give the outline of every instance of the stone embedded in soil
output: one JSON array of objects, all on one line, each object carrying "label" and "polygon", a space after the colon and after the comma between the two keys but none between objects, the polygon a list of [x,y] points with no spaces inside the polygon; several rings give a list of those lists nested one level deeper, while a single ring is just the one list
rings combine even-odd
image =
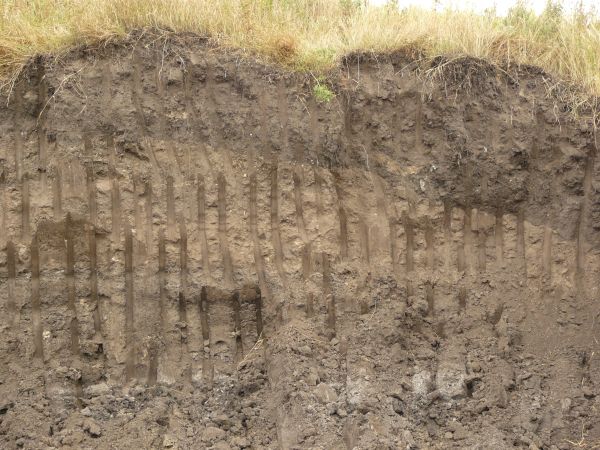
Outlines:
[{"label": "stone embedded in soil", "polygon": [[336,402],[338,397],[335,391],[332,387],[325,383],[319,383],[313,391],[316,397],[321,403],[325,404],[332,403]]},{"label": "stone embedded in soil", "polygon": [[596,392],[589,386],[585,386],[582,388],[582,392],[585,398],[590,399],[594,398],[596,396]]},{"label": "stone embedded in soil", "polygon": [[402,437],[404,441],[406,444],[406,448],[410,450],[410,449],[414,449],[418,447],[415,440],[412,434],[409,430],[404,430],[402,433]]},{"label": "stone embedded in soil", "polygon": [[501,384],[495,384],[490,387],[489,392],[489,396],[488,400],[492,401],[497,407],[502,408],[506,408],[508,404],[508,394],[506,390]]},{"label": "stone embedded in soil", "polygon": [[450,399],[455,399],[464,397],[466,393],[465,384],[466,373],[464,364],[461,364],[453,362],[442,362],[438,367],[436,378],[436,387],[442,397],[447,400]]},{"label": "stone embedded in soil", "polygon": [[303,345],[295,348],[295,351],[300,354],[307,357],[312,355],[312,349],[307,345]]},{"label": "stone embedded in soil", "polygon": [[239,448],[243,449],[251,447],[251,445],[250,441],[246,438],[237,436],[238,437],[234,437],[231,441],[231,444]]},{"label": "stone embedded in soil", "polygon": [[91,436],[96,438],[101,436],[102,435],[102,431],[100,427],[94,420],[90,419],[85,419],[83,427],[84,431],[88,432]]},{"label": "stone embedded in soil", "polygon": [[222,439],[226,436],[226,432],[218,427],[210,426],[205,428],[202,432],[201,438],[203,442],[210,443]]},{"label": "stone embedded in soil", "polygon": [[432,377],[431,372],[426,370],[422,370],[414,374],[412,378],[412,389],[415,394],[422,397],[426,395],[431,391],[432,387]]},{"label": "stone embedded in soil", "polygon": [[232,426],[232,421],[230,417],[225,414],[216,414],[212,419],[213,422],[220,428],[226,431]]},{"label": "stone embedded in soil", "polygon": [[173,436],[169,434],[165,434],[162,441],[162,446],[165,448],[172,448],[176,446],[177,442],[176,438]]},{"label": "stone embedded in soil", "polygon": [[307,384],[311,386],[315,386],[319,383],[320,379],[320,377],[318,371],[315,367],[310,367],[307,374],[306,375],[306,380]]},{"label": "stone embedded in soil", "polygon": [[469,434],[468,433],[467,429],[459,422],[454,420],[448,422],[448,427],[452,432],[453,433],[452,438],[455,440],[462,440],[467,438]]},{"label": "stone embedded in soil", "polygon": [[88,386],[84,389],[84,394],[87,396],[92,397],[96,397],[100,396],[105,395],[111,392],[111,390],[109,386],[105,383],[98,383],[100,384],[96,384]]},{"label": "stone embedded in soil", "polygon": [[0,403],[0,415],[4,415],[5,414],[13,407],[14,407],[14,403],[11,401],[2,401],[4,402]]}]

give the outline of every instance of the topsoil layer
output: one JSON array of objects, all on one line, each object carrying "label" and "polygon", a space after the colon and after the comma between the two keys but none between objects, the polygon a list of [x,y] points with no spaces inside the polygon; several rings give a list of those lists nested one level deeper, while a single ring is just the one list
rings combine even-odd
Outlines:
[{"label": "topsoil layer", "polygon": [[2,448],[200,449],[415,449],[596,448],[600,443],[599,281],[600,273],[600,176],[594,123],[574,119],[567,106],[548,90],[554,83],[548,75],[527,67],[503,72],[477,60],[437,61],[426,69],[407,54],[349,56],[326,83],[337,96],[324,104],[313,96],[314,76],[289,73],[211,46],[196,36],[147,34],[101,48],[77,50],[59,59],[39,58],[26,69],[0,107],[0,436]]}]

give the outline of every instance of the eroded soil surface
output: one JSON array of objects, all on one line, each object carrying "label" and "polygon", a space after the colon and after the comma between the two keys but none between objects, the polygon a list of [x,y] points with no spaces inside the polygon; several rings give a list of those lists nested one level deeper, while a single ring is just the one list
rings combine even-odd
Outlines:
[{"label": "eroded soil surface", "polygon": [[315,101],[313,76],[287,73],[231,52],[213,48],[197,36],[148,34],[93,49],[80,49],[58,59],[38,58],[24,73],[0,107],[0,283],[0,437],[3,448],[417,449],[592,448],[600,443],[599,283],[600,243],[600,179],[594,123],[574,117],[549,89],[551,77],[528,67],[502,72],[477,60],[437,61],[426,70],[407,54],[349,57],[327,82],[337,96],[327,104]]}]

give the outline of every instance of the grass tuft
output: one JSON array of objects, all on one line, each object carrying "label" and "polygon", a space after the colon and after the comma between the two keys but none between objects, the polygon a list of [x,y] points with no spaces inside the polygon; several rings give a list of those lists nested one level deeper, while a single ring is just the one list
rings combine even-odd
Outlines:
[{"label": "grass tuft", "polygon": [[324,84],[317,82],[313,87],[313,95],[317,102],[322,103],[327,103],[331,101],[335,97],[335,93]]},{"label": "grass tuft", "polygon": [[399,9],[394,0],[382,7],[367,6],[365,0],[0,0],[0,77],[14,76],[32,56],[42,53],[59,53],[77,45],[93,44],[108,38],[124,36],[132,30],[147,27],[209,35],[214,42],[225,47],[233,47],[285,65],[292,69],[321,73],[335,66],[345,54],[362,51],[385,52],[407,47],[415,48],[430,57],[445,55],[450,57],[473,56],[501,65],[509,63],[536,65],[568,82],[578,84],[587,94],[600,94],[600,22],[595,15],[580,8],[567,15],[559,3],[551,0],[542,15],[536,15],[523,2],[516,5],[507,16],[501,17],[490,11],[485,14],[450,10],[438,12],[416,8]]}]

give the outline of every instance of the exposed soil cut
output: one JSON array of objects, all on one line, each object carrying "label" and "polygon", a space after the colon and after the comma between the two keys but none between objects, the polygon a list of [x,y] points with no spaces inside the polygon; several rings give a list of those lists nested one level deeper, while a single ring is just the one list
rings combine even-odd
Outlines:
[{"label": "exposed soil cut", "polygon": [[600,444],[599,282],[600,270],[600,172],[594,123],[575,119],[565,104],[547,90],[553,79],[535,68],[514,68],[506,73],[477,60],[435,61],[428,73],[407,54],[349,56],[327,82],[337,96],[324,104],[313,97],[313,76],[292,74],[208,45],[198,36],[145,34],[100,48],[77,50],[60,59],[40,58],[29,66],[0,107],[0,319],[0,437],[3,448],[188,448],[239,449],[593,448]]}]

